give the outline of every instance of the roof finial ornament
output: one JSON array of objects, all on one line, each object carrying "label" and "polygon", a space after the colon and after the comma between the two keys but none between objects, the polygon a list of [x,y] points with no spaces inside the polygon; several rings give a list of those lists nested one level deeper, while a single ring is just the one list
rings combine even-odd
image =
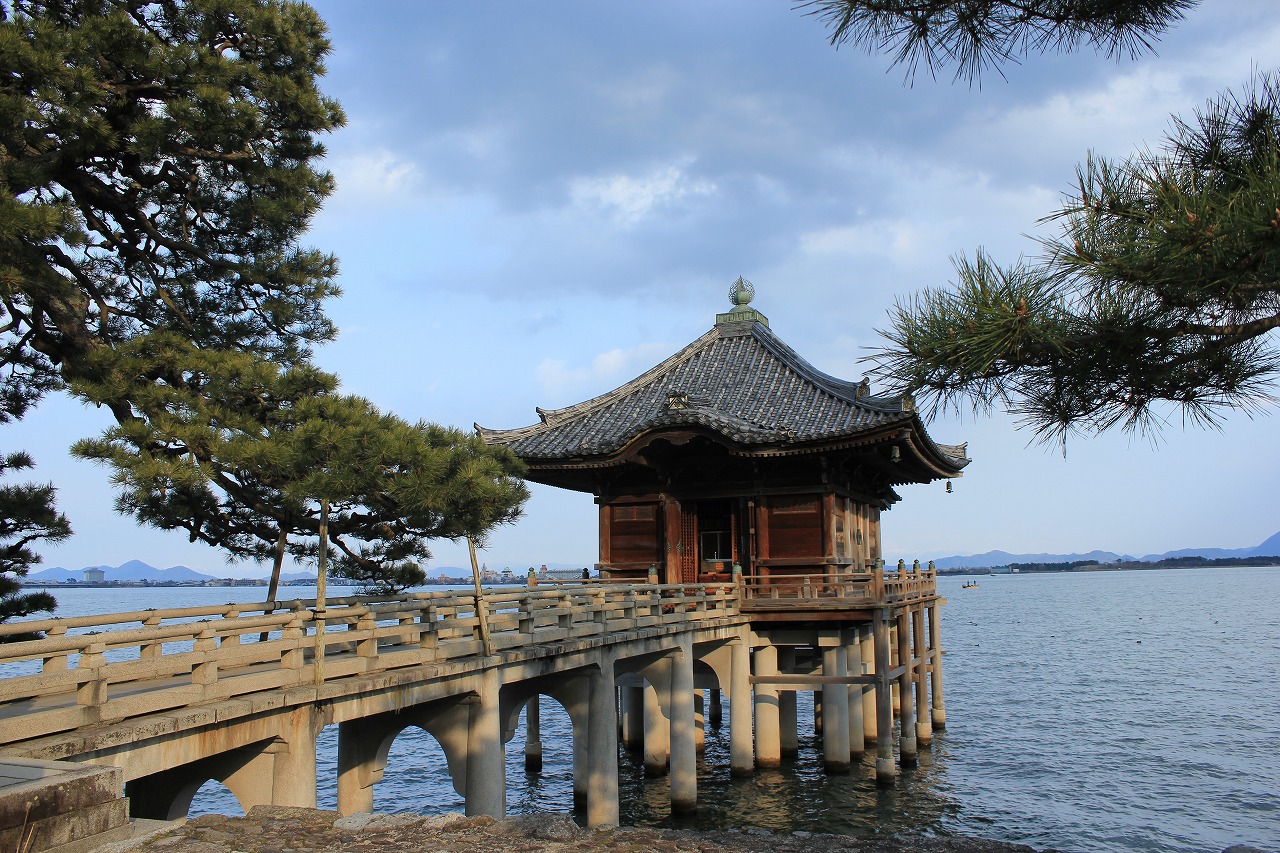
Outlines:
[{"label": "roof finial ornament", "polygon": [[729,290],[729,299],[735,310],[745,309],[755,296],[755,286],[740,275]]},{"label": "roof finial ornament", "polygon": [[731,286],[728,293],[729,300],[733,308],[728,312],[717,315],[717,326],[726,325],[743,325],[743,329],[738,331],[744,334],[749,333],[750,324],[757,323],[767,327],[769,320],[749,305],[755,295],[755,287],[751,282],[740,276]]}]

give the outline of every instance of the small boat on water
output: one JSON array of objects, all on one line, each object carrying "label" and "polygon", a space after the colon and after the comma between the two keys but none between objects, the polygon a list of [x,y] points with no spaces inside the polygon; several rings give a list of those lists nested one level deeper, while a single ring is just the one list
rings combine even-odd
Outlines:
[{"label": "small boat on water", "polygon": [[962,585],[962,589],[973,589],[979,587],[979,583],[975,580],[975,581],[964,582]]}]

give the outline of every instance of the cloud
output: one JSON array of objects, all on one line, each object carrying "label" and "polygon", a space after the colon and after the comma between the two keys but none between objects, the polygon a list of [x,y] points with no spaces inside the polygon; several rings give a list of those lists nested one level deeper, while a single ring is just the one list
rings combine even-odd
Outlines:
[{"label": "cloud", "polygon": [[689,196],[705,196],[713,194],[716,189],[715,182],[691,177],[687,174],[687,164],[672,163],[657,167],[643,175],[616,174],[604,176],[575,178],[570,183],[569,194],[572,204],[588,213],[602,213],[612,218],[615,223],[625,227],[633,226],[651,215],[669,209]]},{"label": "cloud", "polygon": [[602,393],[639,375],[675,352],[677,348],[667,343],[647,342],[627,348],[616,348],[597,354],[588,364],[574,367],[559,359],[544,359],[536,368],[535,375],[543,393],[550,399],[566,401],[562,405],[571,405]]},{"label": "cloud", "polygon": [[334,198],[343,204],[390,204],[401,206],[411,203],[421,183],[421,174],[415,164],[384,148],[343,155],[332,158],[328,164],[337,179],[338,190]]}]

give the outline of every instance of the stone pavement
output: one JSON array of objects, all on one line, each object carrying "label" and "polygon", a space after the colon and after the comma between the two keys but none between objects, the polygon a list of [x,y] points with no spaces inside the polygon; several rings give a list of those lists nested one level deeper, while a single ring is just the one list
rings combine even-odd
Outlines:
[{"label": "stone pavement", "polygon": [[467,818],[456,814],[427,817],[410,814],[358,814],[343,818],[333,811],[269,806],[254,808],[242,819],[208,814],[179,825],[170,824],[146,837],[104,846],[97,853],[445,853],[710,853],[1050,853],[1021,845],[966,838],[860,838],[804,833],[777,835],[761,831],[698,832],[641,828],[616,828],[602,831],[581,829],[567,815],[549,814],[517,816],[499,822],[487,817]]}]

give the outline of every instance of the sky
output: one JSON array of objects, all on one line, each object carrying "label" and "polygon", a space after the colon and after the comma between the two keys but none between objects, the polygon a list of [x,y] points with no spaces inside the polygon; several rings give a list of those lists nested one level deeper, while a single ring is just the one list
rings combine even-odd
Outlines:
[{"label": "sky", "polygon": [[[738,275],[751,280],[773,331],[821,370],[845,379],[860,378],[895,300],[953,280],[952,259],[982,247],[1006,263],[1037,252],[1038,219],[1054,211],[1089,151],[1114,158],[1159,145],[1174,113],[1188,117],[1219,91],[1242,88],[1255,70],[1280,66],[1280,20],[1273,0],[1208,0],[1140,59],[1111,60],[1091,52],[1030,57],[972,85],[922,73],[907,81],[886,55],[830,46],[823,26],[785,0],[670,0],[435,3],[328,0],[314,4],[330,28],[333,47],[322,89],[342,103],[349,121],[324,141],[338,188],[316,219],[307,241],[340,257],[343,294],[328,307],[341,336],[318,352],[319,365],[342,376],[343,388],[411,421],[510,429],[537,421],[535,409],[569,406],[623,384],[710,329]],[[1069,553],[1100,549],[1138,556],[1184,547],[1252,547],[1280,529],[1275,490],[1280,481],[1280,423],[1273,409],[1227,417],[1219,431],[1184,426],[1175,410],[1155,441],[1118,432],[1044,448],[1006,416],[947,415],[928,424],[935,441],[968,444],[973,461],[948,495],[942,482],[900,488],[903,500],[882,517],[885,558],[929,558],[992,551]],[[136,558],[158,567],[182,565],[220,576],[261,576],[267,567],[227,563],[221,552],[114,514],[109,471],[68,457],[68,445],[109,425],[102,412],[53,396],[20,423],[3,427],[5,447],[30,451],[77,532],[65,543],[41,547],[45,566],[115,565]],[[480,558],[492,568],[595,563],[597,522],[591,497],[534,485],[522,520],[494,532]],[[468,564],[465,543],[437,542],[429,571]]]}]

